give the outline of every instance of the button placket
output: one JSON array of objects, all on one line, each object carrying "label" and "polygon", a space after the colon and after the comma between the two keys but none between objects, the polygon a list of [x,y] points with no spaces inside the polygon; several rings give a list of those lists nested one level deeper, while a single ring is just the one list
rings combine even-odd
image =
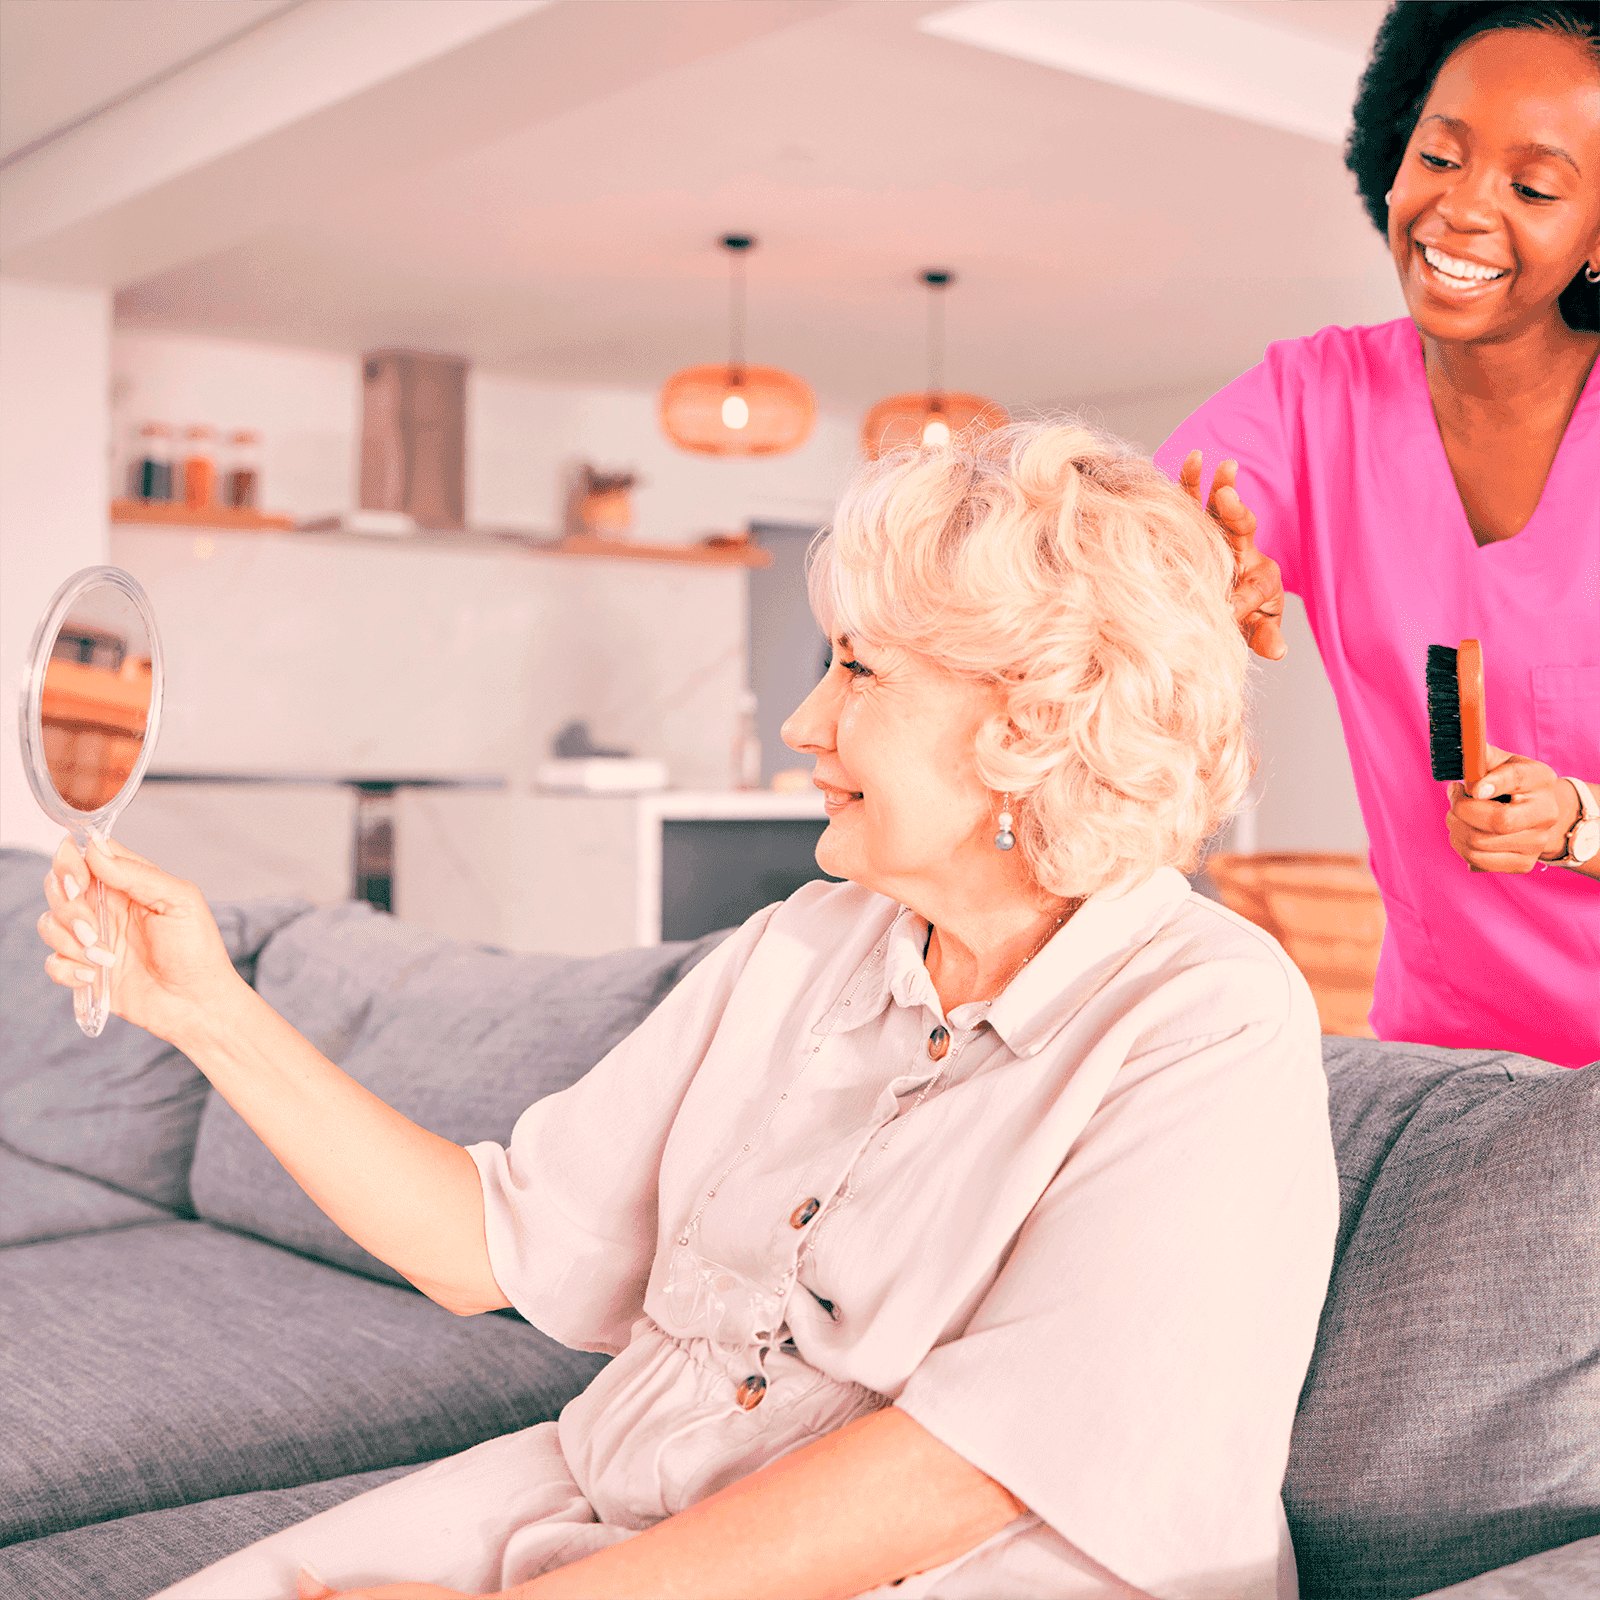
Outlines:
[{"label": "button placket", "polygon": [[[708,1189],[676,1240],[678,1248],[694,1259],[702,1259],[690,1246],[707,1208],[737,1166],[763,1136],[781,1108],[812,1065],[877,962],[881,961],[887,946],[887,937],[875,947],[870,958],[864,961],[847,996],[833,1009],[822,1037],[804,1057],[789,1086],[777,1098],[762,1121]],[[771,1340],[777,1337],[785,1321],[783,1313],[798,1275],[798,1255],[806,1240],[796,1241],[796,1252],[771,1292],[780,1304],[769,1339],[756,1341],[758,1359],[763,1361]],[[735,1400],[742,1410],[751,1410],[763,1401],[768,1385],[766,1377],[759,1371],[748,1374],[735,1388]],[[813,1197],[796,1208],[791,1217],[801,1214],[808,1204],[814,1208],[801,1224],[796,1224],[797,1231],[806,1227],[821,1208],[821,1200]]]}]

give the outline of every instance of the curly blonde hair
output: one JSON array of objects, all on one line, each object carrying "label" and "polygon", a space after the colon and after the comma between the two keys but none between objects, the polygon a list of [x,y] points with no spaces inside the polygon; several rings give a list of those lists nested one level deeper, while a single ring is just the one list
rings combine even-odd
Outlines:
[{"label": "curly blonde hair", "polygon": [[1193,867],[1203,843],[1240,803],[1253,767],[1244,730],[1248,654],[1228,603],[1236,565],[1227,541],[1182,489],[1121,443],[1072,419],[1044,419],[959,438],[946,447],[902,449],[858,468],[812,554],[809,577],[813,608],[826,631],[916,651],[956,675],[1004,690],[1006,708],[979,731],[975,753],[978,776],[997,795],[1010,792],[1017,842],[1038,883],[1049,893],[1072,898],[1140,882],[1161,865]]}]

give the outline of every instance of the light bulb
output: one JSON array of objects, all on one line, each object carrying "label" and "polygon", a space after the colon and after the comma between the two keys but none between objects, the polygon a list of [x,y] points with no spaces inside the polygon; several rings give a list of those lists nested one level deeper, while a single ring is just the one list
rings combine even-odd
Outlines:
[{"label": "light bulb", "polygon": [[935,415],[929,417],[924,426],[921,437],[921,442],[924,447],[937,447],[949,444],[951,436],[950,428],[942,417]]},{"label": "light bulb", "polygon": [[721,410],[722,423],[727,427],[736,430],[742,429],[747,425],[749,418],[749,407],[744,398],[736,393],[730,393],[723,400]]}]

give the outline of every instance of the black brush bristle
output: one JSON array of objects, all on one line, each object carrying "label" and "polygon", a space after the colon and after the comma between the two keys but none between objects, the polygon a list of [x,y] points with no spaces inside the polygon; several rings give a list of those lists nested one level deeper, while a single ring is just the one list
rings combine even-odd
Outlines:
[{"label": "black brush bristle", "polygon": [[1432,777],[1437,781],[1462,780],[1464,775],[1459,689],[1457,674],[1457,648],[1430,644],[1427,649],[1425,681]]}]

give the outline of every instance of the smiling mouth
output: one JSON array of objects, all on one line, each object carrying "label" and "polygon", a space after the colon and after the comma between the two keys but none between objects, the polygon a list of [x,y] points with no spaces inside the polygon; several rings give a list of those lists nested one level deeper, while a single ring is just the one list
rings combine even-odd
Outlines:
[{"label": "smiling mouth", "polygon": [[831,816],[846,809],[849,805],[863,799],[863,793],[848,791],[817,783],[815,786],[823,793],[825,811]]},{"label": "smiling mouth", "polygon": [[1431,245],[1420,244],[1418,248],[1434,281],[1457,290],[1475,290],[1506,276],[1508,269],[1498,269],[1451,256]]}]

